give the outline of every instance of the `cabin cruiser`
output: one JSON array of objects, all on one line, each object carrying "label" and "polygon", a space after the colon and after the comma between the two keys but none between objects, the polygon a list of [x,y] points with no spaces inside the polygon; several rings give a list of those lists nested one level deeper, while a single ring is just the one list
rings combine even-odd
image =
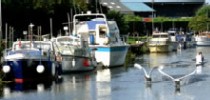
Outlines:
[{"label": "cabin cruiser", "polygon": [[153,32],[152,37],[149,41],[148,45],[150,52],[153,52],[151,53],[156,52],[169,52],[173,50],[173,46],[168,33],[164,32]]},{"label": "cabin cruiser", "polygon": [[206,31],[205,32],[201,32],[197,35],[195,36],[196,46],[210,46],[210,32]]},{"label": "cabin cruiser", "polygon": [[88,41],[89,47],[96,50],[92,51],[96,60],[97,63],[103,65],[101,66],[108,67],[119,66],[124,64],[129,45],[125,42],[121,40],[120,33],[116,22],[114,21],[108,21],[105,15],[106,14],[86,12],[88,13],[82,14],[75,14],[73,20],[73,30],[72,34],[79,37],[84,39],[84,40]]},{"label": "cabin cruiser", "polygon": [[190,32],[187,33],[179,32],[175,30],[169,30],[168,33],[173,44],[174,48],[173,50],[181,49],[185,49],[190,47],[194,47],[195,41],[193,34]]},{"label": "cabin cruiser", "polygon": [[53,47],[52,42],[46,41],[15,41],[12,46],[11,50],[6,50],[4,54],[3,61],[2,70],[5,75],[5,77],[3,77],[3,80],[14,81],[18,83],[21,83],[27,81],[39,81],[44,80],[42,81],[51,80],[55,74],[55,69],[56,64],[54,63],[54,59],[55,59]]},{"label": "cabin cruiser", "polygon": [[90,49],[87,42],[85,41],[83,41],[79,38],[72,36],[59,36],[51,40],[53,41],[53,42],[56,55],[60,55],[62,60],[60,61],[62,68],[63,73],[67,72],[78,71],[89,71],[94,69],[95,68],[94,64],[94,60],[92,59]]}]

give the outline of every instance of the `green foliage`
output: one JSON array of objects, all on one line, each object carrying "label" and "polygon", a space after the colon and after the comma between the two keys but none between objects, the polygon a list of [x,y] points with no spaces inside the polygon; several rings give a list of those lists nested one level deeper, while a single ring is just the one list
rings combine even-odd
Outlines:
[{"label": "green foliage", "polygon": [[[88,9],[87,10],[88,5],[86,4],[86,0],[75,0],[75,4],[83,11],[87,11]],[[70,1],[71,1],[72,0],[70,0]]]},{"label": "green foliage", "polygon": [[188,25],[192,30],[200,32],[198,31],[206,31],[208,27],[207,27],[209,23],[210,26],[210,22],[208,20],[210,19],[206,16],[204,15],[201,15],[193,17],[191,21],[190,21]]},{"label": "green foliage", "polygon": [[59,5],[65,7],[63,6],[70,8],[77,7],[74,9],[78,9],[82,11],[86,11],[87,9],[87,5],[85,1],[87,0],[2,0],[2,3],[6,6],[14,7],[15,8],[22,7],[36,9],[42,9],[48,12],[49,13],[53,13],[56,6],[57,7]]},{"label": "green foliage", "polygon": [[129,21],[142,21],[142,18],[138,16],[132,15],[124,15],[124,18],[126,22]]},{"label": "green foliage", "polygon": [[188,17],[175,18],[167,17],[156,17],[155,19],[154,17],[154,22],[158,22],[156,23],[170,21],[174,21],[178,22],[179,20],[179,22],[182,21],[190,21],[192,19]]},{"label": "green foliage", "polygon": [[127,42],[129,44],[136,44],[136,41],[145,41],[150,37],[146,36],[138,36],[140,37],[133,36],[129,36]]},{"label": "green foliage", "polygon": [[209,19],[210,11],[210,6],[209,5],[205,5],[203,6],[199,9],[198,10],[196,13],[196,16],[191,19],[188,25],[190,29],[191,29],[198,32],[203,31],[209,30],[208,29],[209,24],[210,25]]},{"label": "green foliage", "polygon": [[196,16],[206,15],[207,17],[209,15],[210,17],[209,13],[210,15],[210,5],[205,5],[203,6],[199,9],[198,10],[196,13]]},{"label": "green foliage", "polygon": [[5,48],[5,43],[1,41],[0,42],[1,46],[0,44],[0,57],[4,56],[3,55],[3,50],[5,49],[4,46]]},{"label": "green foliage", "polygon": [[121,13],[116,11],[109,11],[107,14],[107,18],[113,20],[115,20],[119,27],[120,33],[123,34],[127,34],[128,30],[128,24],[125,20],[124,18],[124,14]]}]

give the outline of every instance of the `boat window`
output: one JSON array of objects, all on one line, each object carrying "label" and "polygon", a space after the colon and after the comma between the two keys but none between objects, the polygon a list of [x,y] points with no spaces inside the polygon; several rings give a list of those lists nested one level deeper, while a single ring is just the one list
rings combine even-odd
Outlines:
[{"label": "boat window", "polygon": [[157,38],[161,36],[158,35],[153,35],[153,38]]},{"label": "boat window", "polygon": [[106,36],[106,28],[104,27],[99,27],[99,37],[101,38],[105,38]]},{"label": "boat window", "polygon": [[31,48],[31,46],[29,42],[27,43],[22,42],[18,43],[15,43],[14,46],[13,50],[14,48],[14,50],[21,49],[26,49]]},{"label": "boat window", "polygon": [[78,21],[90,21],[94,19],[100,19],[105,17],[102,15],[86,15],[84,16],[77,16],[74,18]]},{"label": "boat window", "polygon": [[70,38],[69,38],[59,38],[58,37],[57,42],[69,42],[74,40]]},{"label": "boat window", "polygon": [[167,35],[161,35],[161,37],[166,38],[169,36]]},{"label": "boat window", "polygon": [[36,43],[35,45],[34,43],[34,48],[41,48],[43,50],[47,50],[51,49],[51,45],[48,43]]}]

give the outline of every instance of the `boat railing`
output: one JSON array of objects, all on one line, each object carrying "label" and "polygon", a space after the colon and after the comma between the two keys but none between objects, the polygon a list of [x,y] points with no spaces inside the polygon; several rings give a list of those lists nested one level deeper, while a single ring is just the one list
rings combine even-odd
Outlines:
[{"label": "boat railing", "polygon": [[66,56],[74,58],[81,58],[92,59],[92,57],[87,56],[89,57],[85,56],[75,55],[62,55],[61,53],[61,56]]},{"label": "boat railing", "polygon": [[[55,44],[56,49],[57,47],[58,54],[59,52],[62,56],[63,55],[73,56],[78,57],[76,56],[81,57],[79,56],[83,57],[87,56],[85,55],[86,53],[85,49],[87,49],[80,46],[82,45],[75,45],[71,44],[64,46],[65,45],[61,45],[59,46],[56,42]],[[63,54],[64,48],[62,51],[62,47],[64,47],[66,51],[67,50],[71,53],[65,54]],[[76,53],[75,51],[76,49]],[[79,54],[78,52],[79,50]]]},{"label": "boat railing", "polygon": [[169,42],[167,41],[149,41],[149,44],[167,44]]}]

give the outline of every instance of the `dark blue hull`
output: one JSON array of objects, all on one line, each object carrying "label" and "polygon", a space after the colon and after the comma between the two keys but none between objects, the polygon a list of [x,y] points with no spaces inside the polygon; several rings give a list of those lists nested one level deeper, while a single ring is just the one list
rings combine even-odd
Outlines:
[{"label": "dark blue hull", "polygon": [[40,63],[40,61],[38,60],[31,60],[25,59],[22,59],[18,60],[6,61],[3,63],[9,65],[11,69],[9,73],[5,73],[5,77],[3,77],[3,80],[10,81],[20,82],[31,81],[44,81],[50,79],[52,79],[52,61],[41,61],[41,63],[44,67],[44,72],[42,73],[38,73],[36,69],[37,67]]}]

